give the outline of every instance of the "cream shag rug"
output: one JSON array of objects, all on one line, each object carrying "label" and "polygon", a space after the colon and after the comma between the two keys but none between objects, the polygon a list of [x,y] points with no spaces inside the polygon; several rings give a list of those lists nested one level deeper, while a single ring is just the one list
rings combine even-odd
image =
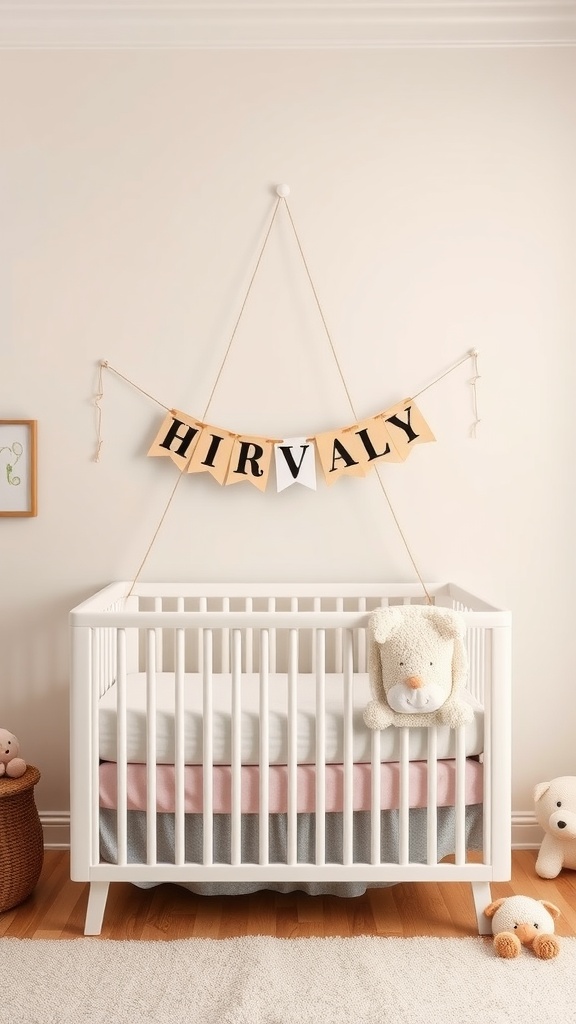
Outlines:
[{"label": "cream shag rug", "polygon": [[285,940],[261,936],[222,940],[192,939],[173,941],[52,940],[0,939],[0,1002],[3,1018],[17,1024],[203,1024],[441,1024],[531,1024],[576,1022],[576,938],[562,938],[562,951],[558,959],[542,963],[528,950],[512,962],[495,958],[490,941],[478,938],[450,939],[365,937]]}]

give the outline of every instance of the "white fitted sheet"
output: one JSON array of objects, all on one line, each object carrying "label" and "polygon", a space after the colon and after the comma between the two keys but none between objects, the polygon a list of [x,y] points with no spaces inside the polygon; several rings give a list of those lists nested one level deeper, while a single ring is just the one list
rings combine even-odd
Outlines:
[{"label": "white fitted sheet", "polygon": [[[126,678],[127,762],[138,763],[146,762],[146,673],[132,673]],[[288,691],[286,674],[269,675],[269,764],[288,764]],[[156,677],[156,760],[158,764],[174,764],[174,673],[158,673]],[[231,678],[229,673],[213,674],[213,764],[231,764]],[[343,696],[343,675],[326,673],[325,736],[326,763],[340,764],[344,761]],[[316,697],[315,675],[303,674],[298,677],[297,761],[301,764],[315,763]],[[203,684],[201,674],[187,673],[184,678],[185,710],[185,763],[201,765],[203,740],[202,699]],[[259,674],[242,674],[241,762],[246,765],[259,764]],[[371,698],[368,675],[358,673],[354,675],[353,696],[354,701],[352,759],[356,763],[369,762],[371,758],[371,732],[363,722],[363,710]],[[99,755],[102,760],[117,761],[117,686],[116,682],[101,698],[99,704]],[[473,756],[482,753],[484,719],[482,707],[466,692],[464,696],[474,708],[474,719],[466,728],[465,756]],[[381,732],[381,761],[399,761],[399,730],[391,727]],[[409,756],[412,761],[427,758],[428,728],[409,729]],[[455,757],[455,732],[445,727],[437,727],[438,759]]]}]

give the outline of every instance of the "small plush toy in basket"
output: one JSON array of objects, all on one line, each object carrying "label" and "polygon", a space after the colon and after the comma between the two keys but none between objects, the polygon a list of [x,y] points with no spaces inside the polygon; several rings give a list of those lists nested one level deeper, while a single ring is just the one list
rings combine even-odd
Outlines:
[{"label": "small plush toy in basket", "polygon": [[27,766],[26,762],[19,756],[20,752],[20,745],[18,739],[12,733],[5,729],[0,729],[0,777],[6,776],[14,779],[19,778],[25,773]]}]

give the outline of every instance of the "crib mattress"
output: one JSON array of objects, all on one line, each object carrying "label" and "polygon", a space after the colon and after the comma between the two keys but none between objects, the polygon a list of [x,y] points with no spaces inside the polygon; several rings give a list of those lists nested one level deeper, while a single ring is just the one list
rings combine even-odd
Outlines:
[{"label": "crib mattress", "polygon": [[[130,673],[126,679],[126,716],[127,760],[133,763],[146,763],[146,673]],[[269,764],[288,764],[288,691],[286,674],[269,675],[269,744]],[[300,674],[297,683],[297,760],[299,764],[314,764],[316,759],[316,683],[314,674]],[[158,673],[156,677],[156,763],[175,764],[175,733],[174,722],[175,690],[173,673]],[[325,683],[325,760],[327,764],[341,764],[344,760],[344,729],[343,725],[344,687],[342,673],[327,673]],[[201,674],[189,673],[184,676],[185,764],[202,764],[203,742],[203,683]],[[231,762],[231,677],[229,673],[213,675],[213,764],[228,766]],[[241,761],[245,766],[259,763],[259,697],[260,681],[258,673],[242,675]],[[364,723],[363,710],[371,698],[367,673],[355,673],[353,685],[353,727],[352,760],[356,763],[371,762],[371,732]],[[117,686],[115,682],[99,700],[99,757],[105,761],[117,761]],[[465,727],[465,756],[479,755],[483,749],[483,709],[468,692],[462,694],[474,709],[473,721]],[[409,733],[409,759],[419,761],[427,758],[428,728],[410,728]],[[391,727],[381,732],[381,762],[399,761],[399,730]],[[437,727],[437,758],[446,759],[455,757],[455,732],[447,727]]]}]

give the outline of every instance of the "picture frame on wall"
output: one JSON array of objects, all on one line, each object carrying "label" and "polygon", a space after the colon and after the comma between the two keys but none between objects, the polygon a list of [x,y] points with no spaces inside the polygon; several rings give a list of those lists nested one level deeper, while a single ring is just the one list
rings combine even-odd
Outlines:
[{"label": "picture frame on wall", "polygon": [[0,517],[31,517],[37,515],[37,420],[10,420],[0,419]]}]

